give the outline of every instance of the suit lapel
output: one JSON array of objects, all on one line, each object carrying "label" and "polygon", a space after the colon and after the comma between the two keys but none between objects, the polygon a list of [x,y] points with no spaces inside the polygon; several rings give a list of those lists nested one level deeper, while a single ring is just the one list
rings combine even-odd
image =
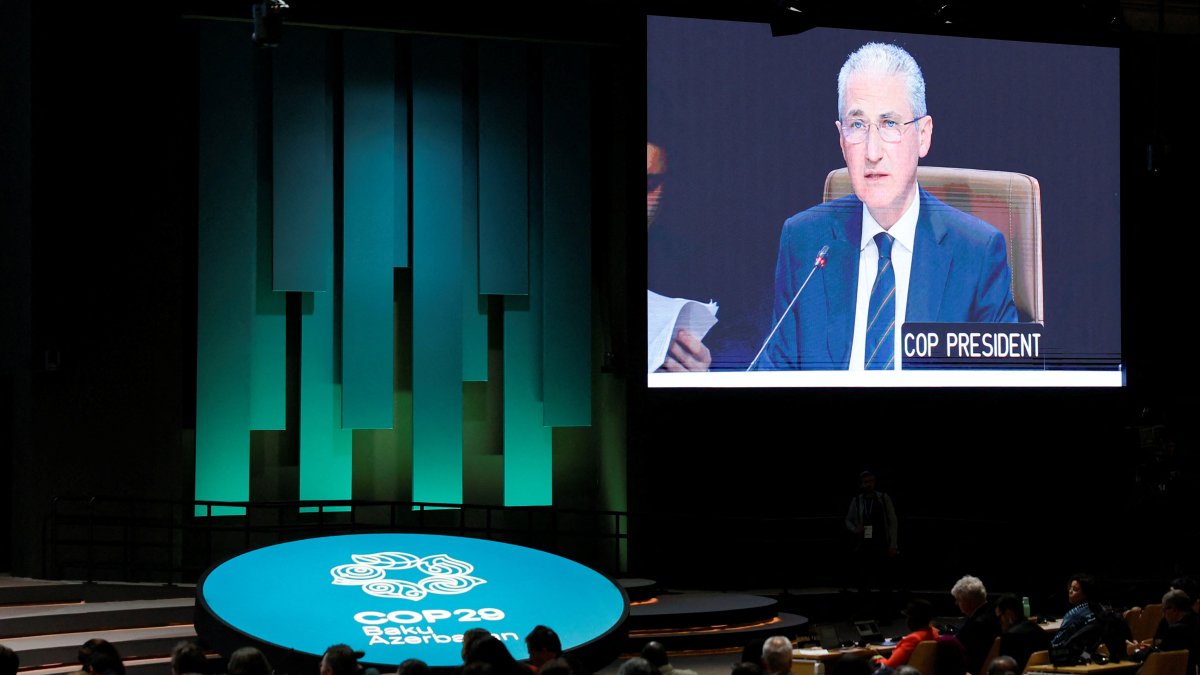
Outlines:
[{"label": "suit lapel", "polygon": [[933,322],[938,320],[943,295],[946,285],[952,260],[948,247],[943,246],[947,230],[938,207],[939,203],[924,190],[920,190],[920,207],[914,243],[914,248],[905,315],[906,322]]},{"label": "suit lapel", "polygon": [[850,206],[838,211],[831,234],[830,251],[827,264],[823,271],[824,284],[827,306],[827,347],[832,363],[847,363],[849,359],[856,308],[860,240],[862,223],[862,203],[856,199],[851,199]]}]

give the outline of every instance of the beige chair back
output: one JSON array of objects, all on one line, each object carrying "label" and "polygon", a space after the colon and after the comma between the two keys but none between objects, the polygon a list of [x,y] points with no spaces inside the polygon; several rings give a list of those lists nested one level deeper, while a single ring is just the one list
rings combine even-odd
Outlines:
[{"label": "beige chair back", "polygon": [[[1038,181],[1031,176],[1013,172],[955,168],[917,166],[917,179],[921,187],[938,199],[953,207],[982,219],[1004,233],[1008,248],[1008,258],[1013,274],[1013,297],[1022,320],[1044,322],[1040,188]],[[847,169],[841,168],[828,173],[825,183],[824,202],[850,194],[852,190]]]},{"label": "beige chair back", "polygon": [[920,671],[921,675],[936,675],[936,666],[938,643],[936,640],[926,640],[918,643],[914,649],[909,659],[908,664]]},{"label": "beige chair back", "polygon": [[1175,650],[1177,651],[1154,652],[1149,655],[1140,671],[1140,675],[1187,675],[1188,660],[1189,655],[1187,650]]}]

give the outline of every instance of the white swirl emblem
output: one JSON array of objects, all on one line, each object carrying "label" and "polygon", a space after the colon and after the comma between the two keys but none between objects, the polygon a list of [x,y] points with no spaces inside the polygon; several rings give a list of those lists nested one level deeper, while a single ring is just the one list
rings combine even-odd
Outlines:
[{"label": "white swirl emblem", "polygon": [[[442,554],[421,557],[402,552],[382,552],[370,554],[355,554],[351,556],[353,563],[336,566],[331,569],[333,584],[360,586],[365,593],[378,597],[417,600],[423,599],[427,594],[452,595],[464,593],[487,581],[470,575],[474,570],[473,565]],[[403,579],[388,578],[388,572],[414,569],[426,576],[414,581]]]}]

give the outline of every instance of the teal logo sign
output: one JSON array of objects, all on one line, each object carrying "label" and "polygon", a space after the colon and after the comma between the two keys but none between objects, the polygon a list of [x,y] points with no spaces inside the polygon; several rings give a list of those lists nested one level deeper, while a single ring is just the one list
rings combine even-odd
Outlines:
[{"label": "teal logo sign", "polygon": [[468,629],[483,628],[501,640],[518,660],[526,655],[523,639],[535,625],[544,624],[558,632],[565,650],[584,649],[616,634],[627,615],[627,598],[614,582],[582,564],[541,551],[493,541],[449,536],[405,534],[371,534],[316,538],[274,545],[239,555],[211,569],[198,586],[198,633],[215,644],[251,644],[319,656],[329,646],[341,642],[365,653],[364,662],[392,668],[407,658],[419,658],[436,667],[461,665],[462,636]]}]

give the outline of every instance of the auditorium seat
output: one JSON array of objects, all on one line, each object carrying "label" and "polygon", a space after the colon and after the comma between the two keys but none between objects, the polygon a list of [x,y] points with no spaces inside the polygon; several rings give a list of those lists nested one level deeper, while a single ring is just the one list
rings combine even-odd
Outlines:
[{"label": "auditorium seat", "polygon": [[1187,650],[1174,650],[1176,651],[1154,652],[1149,655],[1138,675],[1186,675],[1189,655]]},{"label": "auditorium seat", "polygon": [[1027,662],[1023,672],[1027,673],[1031,671],[1034,666],[1042,666],[1050,663],[1049,654],[1049,650],[1043,650],[1032,653]]},{"label": "auditorium seat", "polygon": [[1155,603],[1144,606],[1140,614],[1127,614],[1125,618],[1134,641],[1147,640],[1153,638],[1162,617],[1162,603]]},{"label": "auditorium seat", "polygon": [[[1022,321],[1044,322],[1040,187],[1036,178],[1015,172],[974,169],[918,166],[917,175],[919,185],[935,197],[949,205],[982,219],[1004,233],[1007,241],[1009,262],[1013,272],[1013,297]],[[852,189],[846,167],[829,172],[825,180],[824,197],[825,202],[850,194]]]},{"label": "auditorium seat", "polygon": [[908,664],[920,671],[921,675],[936,675],[936,666],[938,643],[936,640],[926,640],[918,643],[914,649],[909,659]]}]

